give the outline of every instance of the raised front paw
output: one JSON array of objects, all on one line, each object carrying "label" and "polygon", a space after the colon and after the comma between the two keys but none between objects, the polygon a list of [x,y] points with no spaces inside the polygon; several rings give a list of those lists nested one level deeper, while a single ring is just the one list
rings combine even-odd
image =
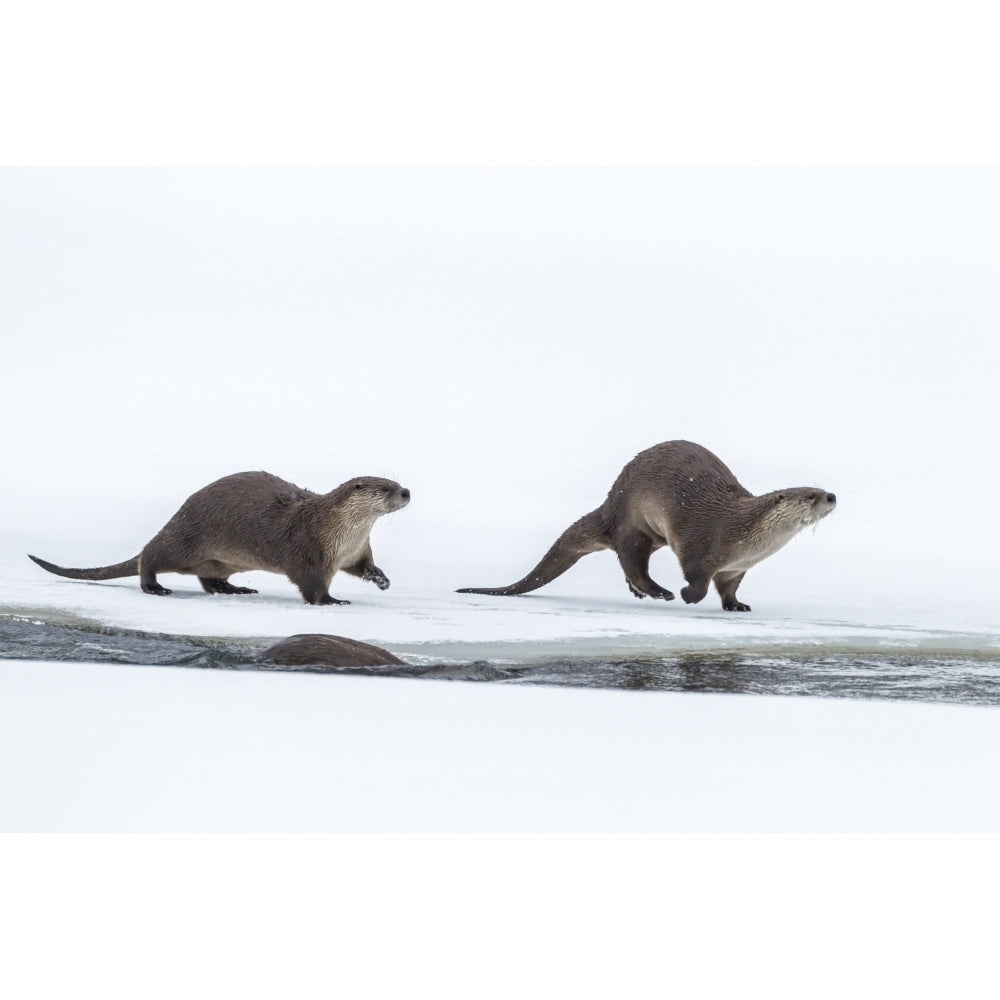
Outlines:
[{"label": "raised front paw", "polygon": [[365,573],[362,578],[369,582],[373,582],[379,589],[384,591],[390,587],[390,581],[378,567],[374,567]]}]

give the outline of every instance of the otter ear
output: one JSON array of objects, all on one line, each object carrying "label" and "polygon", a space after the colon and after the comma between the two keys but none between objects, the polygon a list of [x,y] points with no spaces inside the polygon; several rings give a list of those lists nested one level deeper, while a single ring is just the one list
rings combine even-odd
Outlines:
[{"label": "otter ear", "polygon": [[780,493],[776,499],[780,502],[786,500],[786,496],[784,493]]}]

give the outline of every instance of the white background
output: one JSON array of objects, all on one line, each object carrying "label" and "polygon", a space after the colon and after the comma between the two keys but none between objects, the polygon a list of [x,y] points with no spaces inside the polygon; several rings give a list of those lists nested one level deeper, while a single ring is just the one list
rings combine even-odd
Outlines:
[{"label": "white background", "polygon": [[[620,5],[615,9],[535,3],[496,11],[451,5],[331,7],[176,6],[168,16],[114,3],[75,6],[39,3],[14,10],[2,38],[3,158],[9,162],[664,163],[996,163],[994,36],[983,5],[848,4],[828,13],[789,4]],[[301,996],[346,984],[354,995],[386,995],[390,972],[397,992],[465,995],[491,981],[533,996],[570,984],[580,996],[628,985],[631,996],[680,988],[687,996],[750,995],[985,995],[992,987],[980,900],[993,896],[992,842],[947,839],[714,841],[582,842],[559,838],[555,847],[438,843],[296,843],[199,839],[195,842],[103,842],[78,848],[9,840],[4,916],[18,933],[6,970],[20,996],[63,994],[99,980],[104,995],[195,995],[239,982],[246,994],[294,982]],[[74,451],[127,447],[116,413],[99,403],[96,416],[39,395],[41,349],[14,338],[20,358],[3,366],[5,418],[15,453],[13,482],[4,481],[4,517],[18,518],[6,537],[59,524],[70,538],[143,539],[153,512],[78,501],[85,525],[51,518],[52,490],[31,490],[20,469],[49,476],[40,446],[60,433],[77,446],[49,449],[48,465],[70,462],[100,483]],[[963,458],[988,450],[993,434],[982,392],[989,369],[988,345],[969,358],[971,327],[949,321],[966,297],[953,294],[929,325],[957,349],[946,353],[936,335],[919,341],[915,359],[895,337],[888,355],[872,335],[862,344],[922,384],[962,437],[934,438],[920,455],[940,474],[939,493],[979,497],[975,533],[989,521],[995,478],[976,494]],[[842,509],[808,544],[810,566],[827,536],[855,537],[848,512],[874,483],[870,471],[838,468],[835,442],[820,469],[802,468],[801,449],[756,453],[761,435],[709,440],[699,423],[699,438],[717,449],[751,489],[813,477],[843,497]],[[107,373],[103,358],[73,375],[116,384],[140,461],[152,452],[137,427],[155,433],[177,381],[158,377],[156,412],[123,404],[149,400]],[[917,453],[930,418],[912,405],[890,443],[880,422],[869,440],[898,459]],[[806,356],[821,390],[849,369],[842,351],[829,343],[826,353]],[[122,334],[105,301],[86,331],[105,352]],[[15,248],[18,284],[3,276],[5,362],[10,304],[30,266]],[[991,188],[962,217],[984,213],[979,242],[989,258]],[[564,473],[589,496],[606,488],[607,471],[579,483],[586,461]],[[898,298],[928,304],[929,291],[912,271]],[[114,496],[161,496],[159,489],[118,482]],[[902,377],[891,399],[912,402],[921,388]],[[50,357],[80,361],[79,350],[58,337]],[[957,280],[981,298],[969,255]],[[926,538],[935,558],[958,550],[931,531]],[[548,413],[544,442],[555,448],[561,417]],[[974,238],[967,227],[946,245],[951,258]],[[609,443],[610,473],[620,468],[625,441]],[[112,260],[111,275],[128,273],[132,247]],[[859,364],[841,391],[872,384]],[[393,527],[417,521],[416,501]],[[560,520],[566,496],[555,501],[550,528]],[[310,487],[323,485],[309,474],[287,470]],[[725,427],[722,409],[704,420]],[[866,412],[889,413],[868,398]],[[822,302],[836,316],[837,294]]]}]

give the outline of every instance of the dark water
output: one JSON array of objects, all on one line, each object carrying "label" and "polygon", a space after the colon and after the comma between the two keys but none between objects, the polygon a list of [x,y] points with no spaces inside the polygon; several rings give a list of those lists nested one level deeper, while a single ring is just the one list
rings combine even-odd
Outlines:
[{"label": "dark water", "polygon": [[25,616],[0,616],[0,658],[209,668],[355,674],[517,684],[536,684],[597,688],[908,700],[1000,706],[1000,657],[987,653],[979,655],[890,651],[824,650],[781,652],[746,651],[676,652],[632,658],[594,657],[556,658],[519,664],[482,661],[466,663],[413,663],[403,666],[340,668],[325,666],[285,666],[256,662],[260,653],[272,640],[183,637],[115,629],[88,623],[49,622]]}]

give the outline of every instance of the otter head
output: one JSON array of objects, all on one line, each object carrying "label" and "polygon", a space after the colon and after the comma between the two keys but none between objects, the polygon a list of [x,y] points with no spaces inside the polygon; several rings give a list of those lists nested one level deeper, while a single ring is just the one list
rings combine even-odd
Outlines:
[{"label": "otter head", "polygon": [[836,504],[836,496],[816,488],[805,487],[782,490],[745,500],[747,516],[739,528],[743,547],[741,558],[744,569],[775,553],[805,527],[815,524],[833,510]]},{"label": "otter head", "polygon": [[832,512],[836,505],[836,496],[818,488],[802,487],[777,491],[768,495],[772,505],[769,515],[776,527],[780,524],[784,528],[797,531],[804,527],[815,524]]},{"label": "otter head", "polygon": [[356,512],[359,516],[378,517],[402,509],[410,502],[410,491],[394,481],[375,477],[357,477],[342,484],[329,495],[336,503],[338,507]]}]

